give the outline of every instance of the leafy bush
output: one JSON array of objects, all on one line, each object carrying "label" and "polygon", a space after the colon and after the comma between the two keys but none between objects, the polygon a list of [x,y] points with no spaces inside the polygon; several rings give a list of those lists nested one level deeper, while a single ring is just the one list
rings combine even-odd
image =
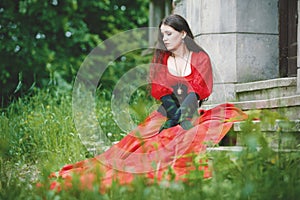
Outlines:
[{"label": "leafy bush", "polygon": [[0,61],[0,81],[1,89],[0,94],[1,104],[8,105],[10,102],[10,98],[22,96],[33,86],[46,87],[56,73],[69,83],[72,82],[81,64],[90,51],[102,42],[119,32],[141,27],[147,26],[148,22],[148,10],[149,0],[139,0],[134,1],[124,0],[120,1],[114,0],[91,0],[87,1],[67,0],[62,1],[54,0],[48,1],[26,0],[20,1],[1,1],[0,6]]}]

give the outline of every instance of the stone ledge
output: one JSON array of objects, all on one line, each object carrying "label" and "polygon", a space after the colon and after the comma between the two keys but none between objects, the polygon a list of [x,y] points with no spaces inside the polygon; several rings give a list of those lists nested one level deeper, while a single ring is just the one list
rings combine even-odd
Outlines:
[{"label": "stone ledge", "polygon": [[[298,120],[292,120],[288,121],[280,120],[276,120],[274,125],[261,125],[261,131],[266,132],[274,132],[279,130],[279,129],[283,132],[299,132],[300,135],[300,119]],[[237,132],[241,131],[241,125],[246,122],[234,122],[233,129],[233,130]],[[256,124],[260,124],[261,122],[260,120],[256,120],[252,122]]]},{"label": "stone ledge", "polygon": [[[243,110],[269,109],[276,108],[295,107],[300,107],[300,95],[293,95],[295,96],[280,97],[271,99],[257,100],[246,101],[234,102],[228,102],[231,103]],[[220,104],[204,104],[207,102],[204,102],[202,106],[203,109],[210,109]]]},{"label": "stone ledge", "polygon": [[221,146],[217,147],[207,147],[206,150],[209,151],[226,151],[235,152],[239,152],[243,150],[243,147],[241,146]]},{"label": "stone ledge", "polygon": [[295,95],[293,96],[281,97],[277,98],[262,100],[257,100],[238,102],[234,102],[235,105],[240,108],[244,110],[257,109],[262,109],[279,108],[292,107],[296,106],[300,106],[300,95]]},{"label": "stone ledge", "polygon": [[236,93],[243,92],[253,91],[258,90],[268,89],[280,87],[296,86],[297,84],[297,78],[295,77],[290,77],[286,78],[283,78],[273,79],[261,81],[257,81],[253,82],[236,84],[235,89]]},{"label": "stone ledge", "polygon": [[[300,120],[292,120],[288,121],[280,120],[276,120],[274,124],[263,124],[258,120],[254,120],[253,123],[258,124],[258,129],[260,130],[255,130],[262,133],[267,141],[269,146],[270,147],[275,150],[278,149],[298,149],[300,152]],[[241,129],[241,125],[246,122],[235,122],[233,126],[233,131],[237,133],[236,136],[236,145],[240,145],[244,144],[243,140],[245,139],[242,134]]]},{"label": "stone ledge", "polygon": [[280,98],[284,97],[293,96],[297,94],[297,89],[295,86],[291,86],[285,87],[281,86],[283,87],[269,88],[271,89],[256,90],[245,92],[241,92],[237,93],[236,98],[239,101],[245,101],[262,100],[267,99]]}]

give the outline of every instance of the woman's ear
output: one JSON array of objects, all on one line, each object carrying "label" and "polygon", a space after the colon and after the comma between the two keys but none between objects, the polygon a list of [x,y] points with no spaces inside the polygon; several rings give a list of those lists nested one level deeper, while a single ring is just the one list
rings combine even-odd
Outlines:
[{"label": "woman's ear", "polygon": [[182,31],[182,38],[183,40],[186,36],[188,34],[184,31]]}]

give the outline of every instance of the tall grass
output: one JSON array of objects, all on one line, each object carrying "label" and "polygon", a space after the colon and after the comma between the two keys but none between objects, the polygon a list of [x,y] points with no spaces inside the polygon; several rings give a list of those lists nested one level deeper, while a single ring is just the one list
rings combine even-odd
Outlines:
[{"label": "tall grass", "polygon": [[49,172],[57,169],[65,163],[74,162],[80,159],[84,159],[86,152],[77,135],[73,124],[71,108],[71,97],[69,93],[61,92],[51,89],[41,91],[37,90],[35,95],[19,99],[11,104],[8,108],[2,110],[0,120],[1,132],[0,136],[1,144],[1,158],[0,162],[1,166],[1,183],[0,187],[1,195],[19,195],[14,191],[17,186],[22,188],[21,191],[25,191],[33,188],[32,184],[36,181],[41,172]]},{"label": "tall grass", "polygon": [[[72,163],[93,156],[82,143],[75,127],[72,115],[72,99],[70,91],[61,91],[57,89],[36,90],[34,95],[22,98],[14,102],[7,108],[1,110],[0,119],[1,132],[0,137],[0,199],[132,199],[239,199],[297,199],[300,194],[300,156],[299,151],[285,152],[279,148],[274,151],[269,143],[269,139],[252,120],[252,115],[244,124],[239,134],[243,140],[243,150],[238,152],[214,151],[207,152],[203,156],[212,162],[213,170],[213,178],[203,180],[201,172],[194,172],[189,177],[189,182],[176,182],[172,180],[149,184],[146,179],[139,177],[129,186],[115,184],[105,193],[100,193],[96,183],[93,190],[82,190],[76,187],[70,190],[58,193],[41,188],[36,188],[36,182],[45,182],[50,172],[56,171],[65,164]],[[113,133],[108,135],[112,142],[121,139],[126,133],[118,128],[114,121],[111,113],[110,102],[106,92],[97,94],[100,102],[97,106],[97,115],[99,123],[105,133]],[[136,123],[142,120],[148,113],[153,101],[147,97],[143,91],[138,91],[131,102],[131,114]],[[274,123],[278,116],[262,112],[257,117],[264,119],[263,123]],[[278,135],[283,134],[281,129],[277,129]],[[195,155],[195,161],[199,160],[199,155]],[[294,145],[299,149],[299,145]]]}]

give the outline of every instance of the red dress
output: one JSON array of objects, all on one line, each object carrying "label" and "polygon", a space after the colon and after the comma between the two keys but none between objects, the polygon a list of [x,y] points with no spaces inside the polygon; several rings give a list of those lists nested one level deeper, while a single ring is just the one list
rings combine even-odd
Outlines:
[{"label": "red dress", "polygon": [[153,97],[159,100],[162,96],[173,93],[173,86],[179,83],[185,84],[188,88],[187,92],[196,92],[201,99],[206,99],[211,94],[213,85],[213,79],[211,63],[209,57],[205,52],[201,51],[202,52],[192,52],[191,59],[191,72],[188,76],[182,77],[178,77],[173,75],[168,71],[167,64],[168,57],[171,55],[165,54],[162,59],[162,64],[153,64],[150,69],[150,76],[152,87],[151,93]]},{"label": "red dress", "polygon": [[[195,164],[191,155],[198,155],[206,150],[206,142],[210,141],[215,144],[219,143],[229,130],[234,121],[244,120],[247,116],[240,110],[231,104],[222,104],[209,110],[199,110],[199,116],[192,119],[194,127],[186,131],[179,125],[166,129],[159,133],[159,129],[167,118],[157,111],[152,112],[145,120],[120,141],[105,152],[93,158],[64,166],[58,173],[53,173],[51,177],[57,179],[52,181],[51,188],[59,190],[72,187],[72,178],[79,175],[80,187],[90,189],[97,184],[100,191],[105,191],[105,188],[110,187],[113,181],[116,180],[121,184],[130,184],[136,175],[147,177],[149,181],[166,179],[171,178],[165,173],[171,168],[175,176],[175,180],[182,181],[186,181],[186,176],[190,171],[195,170]],[[188,84],[188,91],[193,91],[197,93],[201,99],[207,98],[210,94],[212,89],[212,76],[209,58],[203,51],[199,53],[193,53],[191,60],[192,74],[180,79]],[[152,95],[158,99],[163,95],[172,93],[171,86],[177,78],[169,74],[166,67],[162,65],[160,69],[151,70],[151,79],[156,82],[152,84]],[[204,177],[211,177],[211,171],[207,165],[198,165],[198,168],[204,172]],[[167,73],[158,73],[158,76],[153,76],[154,70],[160,70]],[[168,56],[166,55],[164,59],[165,64]]]}]

